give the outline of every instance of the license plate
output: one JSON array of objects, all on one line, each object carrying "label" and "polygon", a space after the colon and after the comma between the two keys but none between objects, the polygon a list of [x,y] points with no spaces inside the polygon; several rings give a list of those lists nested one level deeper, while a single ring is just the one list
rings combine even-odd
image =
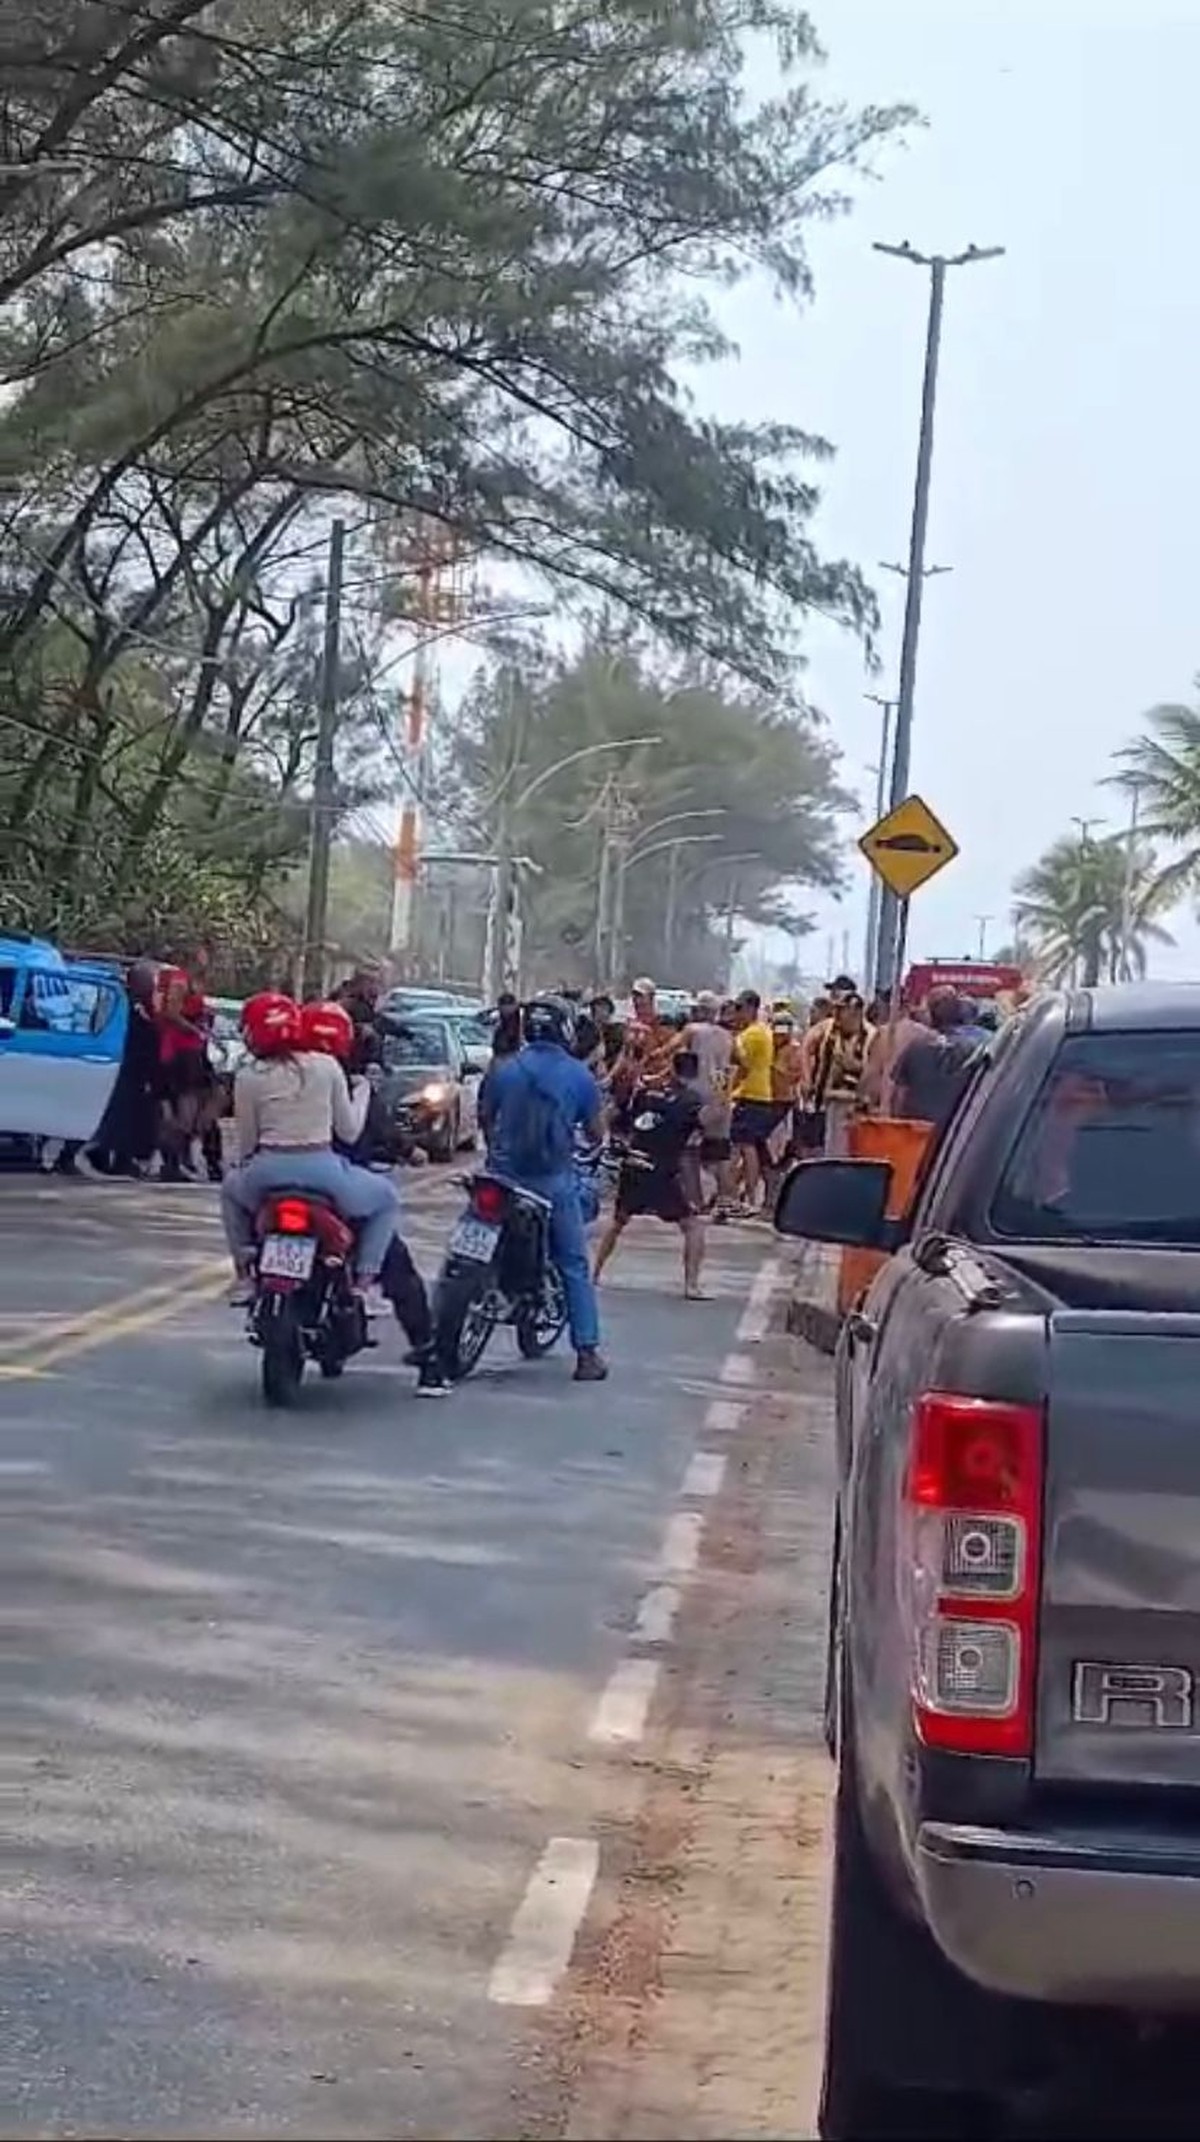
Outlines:
[{"label": "license plate", "polygon": [[464,1218],[458,1222],[451,1235],[449,1245],[450,1254],[481,1262],[489,1262],[492,1258],[500,1231],[499,1227],[471,1218]]},{"label": "license plate", "polygon": [[299,1282],[306,1281],[312,1272],[318,1244],[314,1238],[277,1235],[269,1235],[263,1243],[259,1261],[260,1274],[266,1277],[284,1278]]}]

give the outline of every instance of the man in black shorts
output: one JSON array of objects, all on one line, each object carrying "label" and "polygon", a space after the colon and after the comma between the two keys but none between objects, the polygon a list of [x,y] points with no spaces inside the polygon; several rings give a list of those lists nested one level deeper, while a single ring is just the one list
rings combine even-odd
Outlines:
[{"label": "man in black shorts", "polygon": [[628,1140],[620,1167],[613,1213],[597,1250],[594,1275],[597,1282],[631,1218],[648,1215],[681,1228],[683,1240],[684,1294],[688,1300],[704,1299],[699,1288],[705,1238],[704,1222],[699,1210],[699,1179],[697,1163],[704,1095],[698,1084],[699,1064],[695,1051],[681,1050],[674,1057],[667,1086],[638,1086],[627,1104]]}]

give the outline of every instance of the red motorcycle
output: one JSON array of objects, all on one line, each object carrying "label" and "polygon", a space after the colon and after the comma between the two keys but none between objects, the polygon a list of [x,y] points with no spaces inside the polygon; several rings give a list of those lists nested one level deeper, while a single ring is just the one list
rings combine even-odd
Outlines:
[{"label": "red motorcycle", "polygon": [[256,1218],[255,1296],[248,1318],[249,1339],[261,1350],[263,1399],[271,1407],[295,1404],[308,1360],[314,1362],[323,1378],[339,1378],[352,1355],[374,1344],[362,1301],[353,1284],[353,1230],[329,1204],[306,1193],[282,1190],[266,1198]]}]

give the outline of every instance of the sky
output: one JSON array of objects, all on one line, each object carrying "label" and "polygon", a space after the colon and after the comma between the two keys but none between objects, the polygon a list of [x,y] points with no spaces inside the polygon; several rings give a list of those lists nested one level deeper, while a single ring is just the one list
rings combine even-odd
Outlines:
[{"label": "sky", "polygon": [[[871,822],[880,712],[862,694],[895,691],[905,586],[876,562],[907,559],[928,289],[928,274],[872,251],[875,240],[952,254],[971,244],[1006,247],[1005,258],[948,275],[927,559],[954,570],[927,583],[917,681],[911,781],[959,841],[960,857],[912,901],[911,953],[959,958],[979,945],[981,915],[992,947],[1009,935],[1013,877],[1079,816],[1120,828],[1128,807],[1100,783],[1151,705],[1190,699],[1200,657],[1196,588],[1200,447],[1200,281],[1196,247],[1195,100],[1200,71],[1200,0],[1003,0],[813,0],[812,13],[829,56],[819,86],[831,100],[916,104],[927,124],[881,152],[851,216],[811,233],[816,299],[805,311],[779,305],[764,284],[746,283],[721,308],[740,356],[704,379],[702,401],[722,415],[780,417],[826,435],[837,448],[814,529],[821,549],[861,564],[883,605],[879,675],[866,675],[857,643],[818,623],[809,638],[807,688],[844,755],[844,777],[865,799],[860,830]],[[849,931],[852,968],[861,966],[868,867],[855,856],[845,900],[814,899],[816,967]],[[1153,953],[1154,972],[1200,977],[1200,927],[1186,911],[1172,919],[1177,949]]]}]

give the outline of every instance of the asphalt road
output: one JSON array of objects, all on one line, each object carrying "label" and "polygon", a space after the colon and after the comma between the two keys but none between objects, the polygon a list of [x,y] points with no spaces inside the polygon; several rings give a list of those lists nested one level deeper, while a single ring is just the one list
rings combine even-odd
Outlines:
[{"label": "asphalt road", "polygon": [[[13,1866],[0,1941],[0,2131],[9,2136],[503,2136],[529,2018],[488,1998],[492,1975],[548,1840],[602,1834],[613,1783],[588,1746],[589,1719],[624,1649],[750,1284],[768,1246],[758,1229],[713,1233],[709,1304],[681,1301],[676,1238],[646,1222],[620,1248],[603,1302],[612,1381],[575,1389],[566,1356],[526,1366],[502,1336],[482,1373],[440,1405],[417,1404],[396,1332],[333,1387],[313,1381],[295,1415],[267,1415],[256,1398],[257,1361],[217,1294],[226,1279],[214,1198],[207,1190],[42,1183],[15,1176],[0,1181],[0,1616],[5,1632],[0,1770]],[[409,1237],[428,1272],[456,1201],[446,1176],[408,1178]]]}]

